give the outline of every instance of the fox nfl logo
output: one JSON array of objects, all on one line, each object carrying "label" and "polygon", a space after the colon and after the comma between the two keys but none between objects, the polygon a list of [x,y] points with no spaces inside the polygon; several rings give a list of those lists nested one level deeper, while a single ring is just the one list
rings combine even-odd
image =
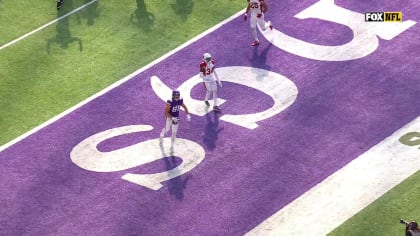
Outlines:
[{"label": "fox nfl logo", "polygon": [[365,15],[365,21],[368,22],[402,22],[402,12],[366,12]]}]

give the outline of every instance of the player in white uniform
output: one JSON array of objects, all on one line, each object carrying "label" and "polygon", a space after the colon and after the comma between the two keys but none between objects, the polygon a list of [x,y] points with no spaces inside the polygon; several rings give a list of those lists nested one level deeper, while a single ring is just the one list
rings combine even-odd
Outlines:
[{"label": "player in white uniform", "polygon": [[213,96],[213,109],[215,112],[219,112],[222,110],[218,107],[217,98],[217,83],[222,88],[222,84],[215,70],[215,60],[213,60],[211,55],[208,53],[204,53],[202,62],[200,64],[200,76],[203,80],[203,83],[206,89],[205,102],[205,103],[208,108],[210,105],[209,101],[208,103],[208,98],[209,100],[211,93]]},{"label": "player in white uniform", "polygon": [[254,40],[251,45],[254,46],[258,46],[259,44],[259,40],[257,34],[257,23],[261,29],[265,31],[269,28],[272,31],[273,27],[270,21],[266,22],[264,19],[264,13],[266,13],[267,9],[267,4],[266,6],[265,0],[247,0],[248,4],[244,16],[244,20],[246,21],[248,17],[248,13],[250,12],[250,23],[252,34],[254,38]]}]

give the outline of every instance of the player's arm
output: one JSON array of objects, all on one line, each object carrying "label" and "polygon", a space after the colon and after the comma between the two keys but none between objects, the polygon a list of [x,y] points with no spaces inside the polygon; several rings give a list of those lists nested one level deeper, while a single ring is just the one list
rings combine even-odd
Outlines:
[{"label": "player's arm", "polygon": [[191,119],[191,117],[189,113],[188,109],[184,103],[181,105],[185,112],[186,113],[187,121],[190,121]]},{"label": "player's arm", "polygon": [[245,14],[248,14],[250,10],[250,5],[249,0],[247,6],[247,7],[245,11]]},{"label": "player's arm", "polygon": [[165,108],[165,112],[164,113],[167,118],[172,119],[172,115],[171,117],[170,111],[171,107],[169,103],[167,103]]},{"label": "player's arm", "polygon": [[244,14],[244,19],[246,22],[248,15],[249,10],[250,12],[250,3],[248,0],[248,4]]},{"label": "player's arm", "polygon": [[187,115],[189,115],[189,113],[188,109],[184,103],[181,105]]},{"label": "player's arm", "polygon": [[206,72],[206,68],[201,65],[200,66],[200,71],[199,75],[200,73],[200,78],[204,79]]},{"label": "player's arm", "polygon": [[263,1],[261,2],[262,12],[265,13],[266,13],[268,9],[267,7],[267,3],[266,5],[265,1]]}]

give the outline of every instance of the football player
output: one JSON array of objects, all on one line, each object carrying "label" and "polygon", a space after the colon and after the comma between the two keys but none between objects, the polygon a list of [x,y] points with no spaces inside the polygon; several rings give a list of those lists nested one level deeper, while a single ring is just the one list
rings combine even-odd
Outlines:
[{"label": "football player", "polygon": [[164,135],[171,129],[172,129],[171,142],[170,152],[173,153],[174,151],[174,146],[173,146],[176,138],[176,134],[178,129],[179,117],[179,112],[182,106],[187,116],[187,120],[191,120],[191,117],[186,106],[183,102],[183,100],[180,96],[180,92],[176,90],[172,92],[172,99],[168,100],[167,101],[164,114],[165,114],[166,120],[166,124],[164,128],[162,130],[160,134],[160,142],[162,145]]},{"label": "football player", "polygon": [[211,103],[207,102],[211,94],[213,97],[213,110],[216,112],[220,112],[221,110],[217,104],[217,83],[222,88],[222,84],[216,72],[215,67],[215,61],[209,53],[204,53],[203,55],[203,59],[199,66],[200,66],[200,76],[203,80],[203,84],[206,90],[206,93],[204,101],[206,106],[209,107]]},{"label": "football player", "polygon": [[269,28],[271,31],[273,28],[271,21],[266,22],[264,19],[264,15],[267,11],[267,6],[265,0],[247,0],[248,4],[244,15],[244,20],[246,21],[248,17],[248,13],[250,12],[250,25],[253,38],[254,36],[254,40],[251,45],[252,46],[258,46],[259,44],[259,40],[257,34],[257,24],[258,24],[260,28],[265,31]]}]

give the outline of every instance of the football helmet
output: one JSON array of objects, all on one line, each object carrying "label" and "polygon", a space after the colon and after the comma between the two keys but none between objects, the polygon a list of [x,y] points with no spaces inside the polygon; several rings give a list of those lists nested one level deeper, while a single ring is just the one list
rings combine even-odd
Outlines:
[{"label": "football helmet", "polygon": [[212,57],[210,53],[204,53],[203,55],[203,59],[207,62],[211,61]]},{"label": "football helmet", "polygon": [[179,96],[180,96],[180,92],[178,90],[174,90],[173,92],[172,90],[172,97]]}]

